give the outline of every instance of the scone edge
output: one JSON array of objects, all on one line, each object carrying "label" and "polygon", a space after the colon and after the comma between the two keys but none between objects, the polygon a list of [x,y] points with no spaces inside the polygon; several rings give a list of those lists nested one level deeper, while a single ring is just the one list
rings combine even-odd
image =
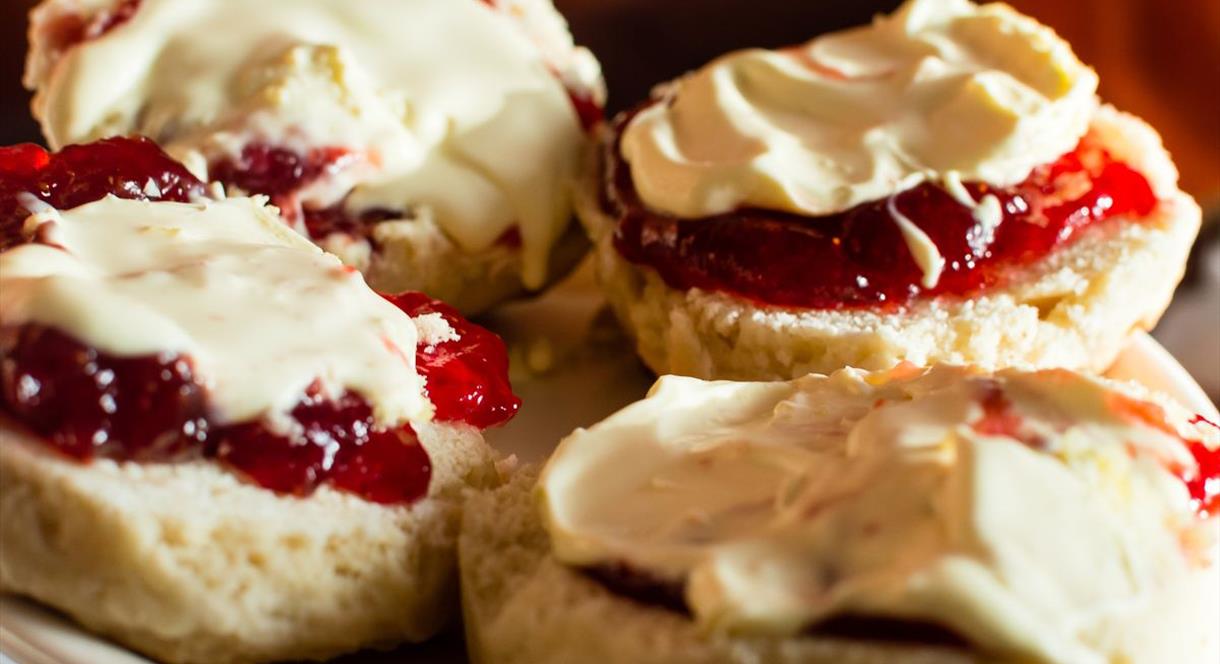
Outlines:
[{"label": "scone edge", "polygon": [[537,475],[535,469],[524,469],[498,489],[471,495],[463,512],[459,549],[463,610],[470,660],[479,664],[557,664],[580,661],[614,664],[745,664],[759,662],[783,664],[979,664],[989,661],[961,650],[932,646],[904,645],[810,636],[787,638],[713,636],[700,633],[689,619],[675,612],[630,600],[612,593],[597,582],[559,563],[549,553],[549,541],[539,517],[533,491]]},{"label": "scone edge", "polygon": [[486,488],[499,483],[492,453],[476,430],[465,426],[427,425],[416,427],[433,463],[433,482],[427,497],[410,506],[380,506],[324,487],[306,499],[281,496],[242,481],[208,461],[173,464],[114,463],[103,459],[82,465],[59,457],[6,421],[0,426],[0,591],[18,593],[57,608],[85,626],[138,651],[173,664],[234,663],[325,658],[362,648],[381,648],[428,639],[449,623],[457,606],[455,543],[463,494],[468,487]]}]

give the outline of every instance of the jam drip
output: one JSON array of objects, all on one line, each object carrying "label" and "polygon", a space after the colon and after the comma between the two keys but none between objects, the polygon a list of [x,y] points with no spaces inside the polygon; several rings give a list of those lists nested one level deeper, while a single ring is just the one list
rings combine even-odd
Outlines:
[{"label": "jam drip", "polygon": [[[220,425],[209,419],[207,393],[189,357],[171,354],[119,358],[103,353],[56,329],[30,324],[0,328],[0,408],[40,436],[50,447],[80,461],[95,457],[154,462],[210,457],[261,486],[283,493],[306,496],[323,483],[379,503],[408,503],[426,494],[431,472],[430,460],[411,426],[378,427],[369,404],[361,395],[349,392],[330,399],[315,384],[288,415],[298,424],[287,433],[262,421]],[[30,192],[55,208],[67,209],[113,194],[128,198],[184,201],[203,192],[203,186],[150,142],[142,139],[114,139],[50,154],[34,145],[0,149],[0,222],[6,247],[38,239],[22,236],[20,225],[29,214],[21,198]],[[520,403],[509,386],[507,352],[499,337],[465,320],[449,306],[415,292],[386,297],[410,316],[440,315],[459,337],[431,346],[418,345],[416,363],[435,408],[435,419],[483,428],[507,422],[516,412]],[[150,181],[157,185],[156,197],[143,184]]]},{"label": "jam drip", "polygon": [[515,415],[520,405],[520,399],[513,394],[508,379],[509,358],[503,341],[493,333],[464,319],[455,308],[418,292],[406,292],[395,295],[384,295],[387,299],[413,318],[429,314],[442,316],[459,338],[430,346],[421,345],[417,348],[416,369],[426,380],[428,394],[435,407],[435,418],[441,421],[462,421],[483,429],[505,423]]},{"label": "jam drip", "polygon": [[[998,198],[1004,219],[991,235],[975,221],[971,211],[936,184],[924,183],[888,199],[866,203],[841,213],[816,217],[751,208],[699,219],[681,219],[647,209],[634,188],[629,165],[622,159],[617,140],[609,142],[603,161],[605,178],[601,205],[617,222],[614,245],[627,261],[653,268],[671,288],[721,291],[764,304],[815,309],[896,308],[920,297],[945,295],[963,297],[1010,282],[1022,268],[1041,259],[1089,225],[1120,215],[1147,216],[1158,202],[1144,176],[1116,160],[1086,137],[1075,150],[1033,171],[1022,184],[998,189],[979,182],[964,185],[976,201],[988,193]],[[887,206],[892,203],[898,211],[916,223],[935,243],[947,263],[938,283],[933,289],[922,287],[923,276]],[[623,113],[614,124],[619,138],[632,115]]]},{"label": "jam drip", "polygon": [[70,209],[112,195],[125,199],[184,202],[205,194],[204,185],[152,142],[143,138],[111,138],[80,146],[68,146],[53,156],[37,145],[25,144],[0,148],[0,251],[25,242],[21,227],[32,211],[29,207],[39,200],[59,210]]}]

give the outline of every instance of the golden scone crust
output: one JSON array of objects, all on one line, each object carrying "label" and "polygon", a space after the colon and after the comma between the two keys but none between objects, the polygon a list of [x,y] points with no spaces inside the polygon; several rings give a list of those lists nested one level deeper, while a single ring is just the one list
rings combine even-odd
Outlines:
[{"label": "golden scone crust", "polygon": [[439,631],[453,616],[457,596],[455,546],[463,491],[467,487],[490,487],[498,482],[492,454],[477,431],[466,426],[426,425],[416,427],[434,465],[429,495],[411,506],[383,506],[323,487],[308,498],[285,497],[243,481],[212,463],[144,464],[98,460],[84,465],[61,458],[5,421],[0,423],[0,591],[19,593],[59,609],[88,628],[157,659],[176,664],[215,664],[325,658],[357,649],[424,640]]},{"label": "golden scone crust", "polygon": [[525,470],[497,490],[472,495],[464,510],[459,545],[463,613],[470,659],[481,664],[566,664],[575,661],[608,664],[917,664],[979,664],[989,661],[965,650],[941,646],[887,643],[840,638],[810,636],[795,638],[740,637],[700,634],[690,620],[675,612],[618,596],[579,572],[560,564],[551,556],[548,538],[539,518],[532,492],[536,474]]},{"label": "golden scone crust", "polygon": [[610,305],[634,339],[640,356],[657,374],[674,373],[709,379],[773,380],[793,378],[810,372],[829,373],[848,365],[877,371],[906,360],[923,366],[938,362],[976,365],[991,369],[1007,367],[1060,367],[1101,371],[1111,364],[1130,332],[1155,326],[1181,277],[1201,220],[1200,206],[1177,187],[1177,173],[1156,132],[1137,118],[1103,106],[1096,115],[1091,128],[1115,157],[1133,166],[1147,177],[1161,201],[1149,217],[1133,224],[1121,219],[1099,224],[1031,268],[1012,285],[969,299],[944,298],[920,301],[900,311],[824,311],[761,306],[734,296],[695,289],[685,292],[668,287],[652,269],[625,261],[612,244],[615,221],[602,211],[598,201],[599,174],[592,168],[578,197],[578,214],[594,242],[598,277]]}]

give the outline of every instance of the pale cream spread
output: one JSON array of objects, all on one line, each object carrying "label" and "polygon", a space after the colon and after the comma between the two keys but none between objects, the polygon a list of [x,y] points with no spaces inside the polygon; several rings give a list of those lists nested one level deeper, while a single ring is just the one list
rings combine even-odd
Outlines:
[{"label": "pale cream spread", "polygon": [[[260,199],[232,199],[194,204],[132,201],[109,197],[71,210],[40,209],[26,221],[25,231],[48,242],[20,245],[0,254],[0,325],[31,323],[54,327],[98,350],[121,357],[180,352],[193,358],[195,371],[209,390],[212,415],[220,425],[266,418],[274,426],[289,426],[288,414],[316,379],[327,395],[356,391],[372,405],[378,423],[430,418],[432,410],[414,365],[418,332],[410,317],[368,288],[360,274],[290,230]],[[452,330],[433,330],[442,320],[421,321],[429,336],[449,336]]]},{"label": "pale cream spread", "polygon": [[1220,624],[1219,519],[1200,517],[1178,472],[1196,467],[1184,438],[1220,447],[1219,432],[1166,403],[1168,411],[1128,396],[1117,386],[1064,371],[1030,373],[1007,371],[990,377],[952,366],[920,370],[907,366],[875,375],[855,370],[774,383],[705,382],[683,377],[662,377],[645,399],[564,440],[538,480],[540,507],[558,560],[574,566],[624,565],[666,583],[680,584],[694,621],[703,630],[751,635],[794,636],[830,617],[848,614],[916,620],[949,627],[983,651],[1025,661],[1070,664],[1213,663],[1220,654],[1216,624]]},{"label": "pale cream spread", "polygon": [[[569,187],[586,140],[562,80],[594,97],[600,93],[600,71],[589,51],[575,47],[562,19],[548,2],[520,0],[501,4],[467,0],[395,0],[387,3],[340,0],[143,0],[132,18],[102,36],[70,49],[52,65],[36,54],[30,60],[27,83],[39,87],[33,107],[53,148],[113,134],[140,133],[151,137],[199,171],[210,161],[237,157],[248,143],[261,143],[309,154],[310,150],[338,148],[349,154],[301,194],[301,202],[323,208],[344,199],[349,210],[399,210],[410,216],[427,215],[466,252],[488,249],[512,227],[520,227],[524,282],[533,288],[544,283],[550,244],[563,233],[570,219]],[[52,0],[40,12],[75,11],[73,3]]]},{"label": "pale cream spread", "polygon": [[[754,206],[812,216],[830,214],[893,195],[927,181],[980,181],[1001,187],[1021,182],[1035,168],[1069,152],[1084,134],[1096,107],[1097,77],[1052,30],[1002,4],[976,5],[968,0],[909,0],[895,14],[877,18],[871,25],[825,35],[799,46],[777,51],[754,49],[727,54],[669,86],[662,100],[634,116],[622,135],[621,149],[643,203],[655,210],[685,218],[697,218]],[[919,260],[927,285],[936,283],[940,254],[903,227],[915,255],[935,253]],[[996,218],[995,202],[958,197],[989,221]]]}]

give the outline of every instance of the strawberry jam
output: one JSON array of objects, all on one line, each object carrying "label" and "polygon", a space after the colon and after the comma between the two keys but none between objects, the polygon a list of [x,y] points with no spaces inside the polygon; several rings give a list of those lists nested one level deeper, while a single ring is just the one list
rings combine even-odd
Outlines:
[{"label": "strawberry jam", "polygon": [[25,242],[21,226],[31,212],[30,207],[40,201],[60,210],[70,209],[112,195],[126,199],[186,202],[205,193],[204,185],[152,142],[143,138],[112,138],[81,146],[69,146],[52,156],[43,148],[30,144],[0,147],[0,250]]},{"label": "strawberry jam", "polygon": [[[1194,504],[1200,515],[1204,517],[1220,515],[1220,448],[1210,450],[1199,440],[1190,440],[1185,442],[1197,464],[1193,471],[1180,473],[1187,486]],[[1195,416],[1191,423],[1204,425],[1219,429],[1220,427],[1201,416]]]},{"label": "strawberry jam", "polygon": [[127,22],[135,15],[141,4],[141,0],[122,0],[112,7],[101,9],[89,16],[68,12],[56,15],[53,22],[42,27],[43,38],[49,50],[60,53],[78,44],[98,38]]},{"label": "strawberry jam", "polygon": [[428,395],[436,407],[435,418],[441,421],[463,421],[481,429],[505,423],[514,416],[521,402],[512,392],[508,379],[509,362],[505,345],[499,337],[487,330],[466,320],[452,307],[418,292],[406,292],[395,295],[385,295],[387,299],[413,318],[429,314],[440,315],[460,338],[430,346],[420,345],[417,350],[416,369],[426,380]]},{"label": "strawberry jam", "polygon": [[[263,421],[221,424],[210,419],[207,390],[190,357],[172,354],[120,357],[105,354],[54,328],[25,324],[0,327],[0,409],[42,438],[51,447],[72,458],[159,461],[212,458],[251,481],[283,494],[307,495],[323,483],[379,503],[408,503],[426,494],[431,474],[430,460],[409,423],[386,428],[375,424],[369,402],[351,391],[328,399],[317,386],[311,387],[288,414],[298,425],[283,433]],[[22,235],[28,193],[62,210],[113,194],[125,197],[179,201],[203,193],[203,186],[147,140],[115,139],[67,149],[54,156],[32,145],[0,149],[0,222],[6,247],[41,240]],[[439,421],[461,423],[481,428],[505,423],[520,406],[509,385],[507,351],[497,336],[465,320],[449,306],[416,293],[402,293],[387,298],[412,317],[435,313],[447,321],[459,337],[430,346],[418,345],[416,361]]]},{"label": "strawberry jam", "polygon": [[[427,493],[431,464],[410,423],[388,428],[375,425],[369,402],[350,391],[335,399],[325,399],[318,388],[311,388],[289,414],[299,426],[293,433],[278,433],[261,420],[222,426],[208,419],[206,388],[193,372],[190,358],[175,355],[116,357],[97,351],[54,329],[33,325],[6,328],[0,338],[0,406],[58,451],[82,461],[96,457],[120,460],[171,461],[202,457],[213,458],[257,484],[281,493],[307,495],[324,483],[380,503],[409,503]],[[408,293],[388,298],[414,315],[440,313],[462,338],[416,349],[418,371],[425,376],[438,422],[463,422],[479,428],[503,424],[515,414],[520,402],[512,393],[507,376],[507,352],[497,336],[460,318],[454,310],[419,294]]]},{"label": "strawberry jam", "polygon": [[285,148],[258,143],[252,143],[245,146],[238,158],[213,161],[209,166],[209,176],[216,181],[250,194],[267,195],[288,221],[300,223],[309,237],[319,241],[336,232],[364,239],[374,224],[384,220],[405,217],[407,211],[397,210],[371,209],[354,213],[346,209],[344,201],[322,208],[305,205],[299,199],[299,192],[320,179],[335,174],[356,161],[356,156],[346,149],[335,147],[317,148],[304,155]]},{"label": "strawberry jam", "polygon": [[[998,198],[1004,219],[990,235],[974,219],[971,211],[936,184],[924,183],[888,199],[866,203],[837,214],[813,217],[762,209],[744,209],[700,219],[682,219],[647,209],[634,188],[629,166],[621,157],[617,141],[610,141],[603,159],[604,179],[602,208],[617,221],[613,243],[627,261],[654,269],[671,288],[725,292],[763,304],[818,309],[898,307],[922,296],[967,296],[1008,282],[1024,267],[1041,259],[1089,225],[1118,215],[1146,216],[1158,202],[1144,176],[1114,159],[1086,137],[1075,150],[1033,171],[1025,181],[1012,187],[994,188],[982,183],[965,184],[975,201],[988,194]],[[935,288],[922,287],[923,275],[888,209],[890,204],[920,227],[936,245],[947,263]],[[632,115],[622,114],[613,126],[619,137]]]}]

